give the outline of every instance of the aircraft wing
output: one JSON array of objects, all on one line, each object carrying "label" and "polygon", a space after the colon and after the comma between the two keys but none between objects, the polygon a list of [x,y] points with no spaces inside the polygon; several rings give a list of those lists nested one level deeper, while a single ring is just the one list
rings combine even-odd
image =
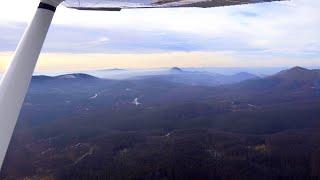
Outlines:
[{"label": "aircraft wing", "polygon": [[113,11],[119,11],[122,9],[145,8],[169,8],[186,7],[190,7],[207,8],[225,6],[238,5],[247,4],[260,3],[276,1],[283,1],[281,0],[65,0],[63,4],[67,7],[76,9],[81,10],[90,10]]}]

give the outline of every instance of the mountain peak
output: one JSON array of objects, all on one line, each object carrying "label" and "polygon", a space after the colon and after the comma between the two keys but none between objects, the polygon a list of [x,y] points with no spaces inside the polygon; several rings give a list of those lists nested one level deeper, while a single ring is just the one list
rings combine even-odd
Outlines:
[{"label": "mountain peak", "polygon": [[302,67],[297,66],[286,70],[284,70],[274,75],[274,77],[276,77],[284,79],[301,80],[308,79],[312,79],[318,76],[319,74],[312,70],[307,69]]},{"label": "mountain peak", "polygon": [[299,66],[295,66],[295,67],[285,70],[282,71],[277,74],[297,74],[304,73],[313,72],[310,70]]},{"label": "mountain peak", "polygon": [[311,70],[298,66],[296,66],[290,69],[288,70],[291,71],[309,71]]},{"label": "mountain peak", "polygon": [[175,72],[182,72],[183,70],[181,68],[177,67],[172,67],[170,70],[170,71]]}]

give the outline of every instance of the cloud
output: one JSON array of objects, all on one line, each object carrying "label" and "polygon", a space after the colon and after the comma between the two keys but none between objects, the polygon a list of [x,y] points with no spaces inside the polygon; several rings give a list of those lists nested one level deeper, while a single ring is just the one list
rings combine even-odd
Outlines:
[{"label": "cloud", "polygon": [[[258,65],[261,60],[267,60],[276,64],[279,61],[292,59],[293,63],[301,60],[319,63],[320,51],[320,17],[318,13],[320,6],[320,1],[312,0],[292,0],[290,1],[229,7],[201,9],[190,8],[172,9],[160,9],[126,10],[119,12],[103,12],[81,11],[72,10],[62,7],[58,10],[44,47],[44,52],[73,53],[133,53],[137,54],[146,53],[187,52],[212,52],[219,53],[232,52],[233,57],[241,59],[255,57]],[[0,36],[0,51],[13,51],[17,44],[32,13],[37,4],[30,0],[24,0],[23,5],[28,11],[21,9],[21,13],[16,13],[10,9],[16,7],[17,3],[9,2],[0,8],[0,28],[3,35]]]}]

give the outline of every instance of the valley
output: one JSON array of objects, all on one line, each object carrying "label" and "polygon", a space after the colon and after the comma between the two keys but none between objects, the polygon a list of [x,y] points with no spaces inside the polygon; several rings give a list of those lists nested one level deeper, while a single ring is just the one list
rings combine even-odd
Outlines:
[{"label": "valley", "polygon": [[269,179],[274,176],[286,176],[303,177],[320,175],[319,157],[320,147],[320,71],[296,67],[279,72],[273,75],[262,77],[245,72],[228,75],[189,71],[174,67],[164,74],[141,75],[125,79],[105,79],[81,73],[56,76],[34,76],[27,96],[2,170],[0,175],[1,179],[33,178],[38,179],[123,179],[211,179],[234,179],[236,174],[241,179]]}]

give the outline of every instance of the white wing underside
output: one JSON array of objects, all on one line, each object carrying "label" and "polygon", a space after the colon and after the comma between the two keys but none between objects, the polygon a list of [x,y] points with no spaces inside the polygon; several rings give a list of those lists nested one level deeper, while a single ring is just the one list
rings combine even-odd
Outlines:
[{"label": "white wing underside", "polygon": [[247,4],[260,3],[276,1],[283,1],[281,0],[65,0],[64,4],[66,7],[73,8],[81,10],[104,10],[108,11],[125,9],[142,8],[167,8],[188,7],[194,7],[205,8],[236,5]]}]

